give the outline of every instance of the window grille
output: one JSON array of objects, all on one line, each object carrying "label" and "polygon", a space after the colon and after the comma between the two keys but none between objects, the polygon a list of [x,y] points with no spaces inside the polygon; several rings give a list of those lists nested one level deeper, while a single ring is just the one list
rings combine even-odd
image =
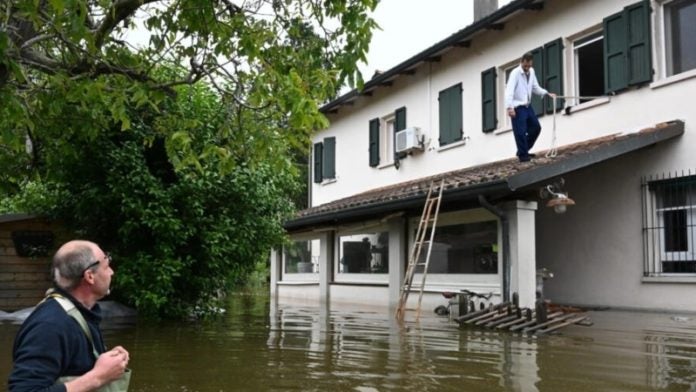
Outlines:
[{"label": "window grille", "polygon": [[663,276],[677,274],[696,274],[696,172],[687,172],[663,174],[659,176],[647,176],[642,178],[643,214],[643,232],[644,276]]}]

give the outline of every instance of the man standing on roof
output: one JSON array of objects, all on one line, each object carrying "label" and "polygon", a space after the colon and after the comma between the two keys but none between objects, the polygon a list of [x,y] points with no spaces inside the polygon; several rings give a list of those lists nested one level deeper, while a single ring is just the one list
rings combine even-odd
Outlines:
[{"label": "man standing on roof", "polygon": [[9,392],[37,391],[76,392],[100,390],[107,385],[110,391],[126,391],[130,375],[126,368],[129,360],[129,353],[121,346],[106,351],[99,325],[101,318],[98,300],[107,295],[113,273],[110,257],[101,250],[97,244],[86,241],[70,241],[62,246],[55,254],[52,265],[55,288],[51,290],[45,300],[37,306],[18,331],[13,348],[13,368],[8,381]]},{"label": "man standing on roof", "polygon": [[531,53],[527,52],[523,56],[518,67],[514,68],[511,72],[508,79],[505,92],[505,105],[507,112],[511,119],[514,134],[517,147],[517,155],[520,162],[526,162],[536,155],[529,153],[540,133],[541,127],[534,111],[531,105],[532,93],[536,94],[540,96],[548,95],[555,98],[555,94],[551,93],[539,86],[533,67],[533,57]]}]

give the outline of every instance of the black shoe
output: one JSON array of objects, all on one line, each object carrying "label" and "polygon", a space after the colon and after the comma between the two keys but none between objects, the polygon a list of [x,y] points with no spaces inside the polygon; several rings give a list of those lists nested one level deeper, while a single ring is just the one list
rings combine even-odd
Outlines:
[{"label": "black shoe", "polygon": [[534,153],[530,153],[527,155],[531,158],[536,158],[537,155]]},{"label": "black shoe", "polygon": [[531,156],[526,156],[522,157],[519,157],[519,162],[529,162],[531,160]]}]

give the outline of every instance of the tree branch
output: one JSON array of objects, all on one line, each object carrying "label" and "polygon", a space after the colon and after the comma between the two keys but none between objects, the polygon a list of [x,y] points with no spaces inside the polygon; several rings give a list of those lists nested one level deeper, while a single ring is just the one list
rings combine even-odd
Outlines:
[{"label": "tree branch", "polygon": [[94,41],[97,48],[101,48],[106,38],[120,22],[132,15],[144,4],[156,2],[161,0],[116,0],[113,4],[111,8],[107,10],[105,16],[95,33]]}]

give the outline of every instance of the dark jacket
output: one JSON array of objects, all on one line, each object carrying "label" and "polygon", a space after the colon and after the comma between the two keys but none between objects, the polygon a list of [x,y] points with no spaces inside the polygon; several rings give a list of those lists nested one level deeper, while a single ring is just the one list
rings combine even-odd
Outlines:
[{"label": "dark jacket", "polygon": [[[69,316],[57,301],[51,298],[40,304],[36,308],[21,326],[15,339],[13,350],[13,359],[14,365],[8,381],[9,392],[49,391],[66,392],[64,384],[55,385],[58,378],[65,376],[79,376],[91,370],[96,362],[90,342],[76,320]],[[103,353],[105,348],[99,326],[101,314],[98,303],[90,311],[63,290],[56,289],[56,292],[71,300],[83,315],[91,331],[98,352]]]}]

